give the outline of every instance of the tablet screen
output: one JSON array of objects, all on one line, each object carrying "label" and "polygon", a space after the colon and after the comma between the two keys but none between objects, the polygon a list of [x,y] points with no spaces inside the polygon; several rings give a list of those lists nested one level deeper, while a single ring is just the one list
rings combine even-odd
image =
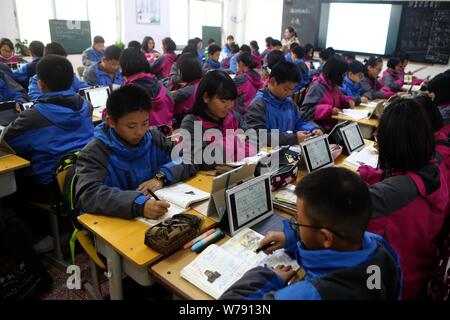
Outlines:
[{"label": "tablet screen", "polygon": [[109,94],[109,88],[101,88],[97,89],[89,90],[86,92],[88,100],[90,101],[94,108],[105,107]]},{"label": "tablet screen", "polygon": [[305,158],[308,163],[311,172],[321,168],[334,162],[333,160],[329,146],[325,137],[322,139],[317,139],[316,141],[309,143],[304,146]]},{"label": "tablet screen", "polygon": [[350,148],[349,153],[351,153],[361,147],[364,146],[364,141],[358,129],[359,129],[357,125],[352,125],[342,129],[342,132],[348,144],[349,150]]}]

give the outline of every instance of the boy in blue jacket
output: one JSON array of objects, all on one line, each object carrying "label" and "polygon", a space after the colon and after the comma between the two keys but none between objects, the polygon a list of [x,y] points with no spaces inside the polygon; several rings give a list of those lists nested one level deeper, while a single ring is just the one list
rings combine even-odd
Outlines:
[{"label": "boy in blue jacket", "polygon": [[275,250],[284,248],[289,255],[298,262],[305,272],[304,278],[300,280],[293,278],[297,274],[290,267],[278,266],[273,269],[258,267],[248,271],[245,275],[223,294],[222,299],[330,300],[356,299],[369,300],[391,300],[398,299],[401,293],[402,273],[400,268],[398,255],[380,236],[366,232],[372,209],[370,195],[367,185],[357,174],[343,168],[333,167],[317,171],[305,177],[297,186],[297,215],[284,225],[284,232],[269,232],[260,245],[274,243],[264,252],[271,255]]},{"label": "boy in blue jacket", "polygon": [[367,103],[368,101],[367,97],[362,96],[362,87],[361,83],[364,78],[364,65],[360,61],[354,60],[349,63],[349,68],[342,85],[340,89],[343,95],[355,98],[355,105],[357,106],[363,103]]},{"label": "boy in blue jacket", "polygon": [[44,50],[44,44],[39,41],[32,41],[29,46],[30,53],[32,58],[32,61],[23,66],[14,72],[12,77],[16,81],[26,90],[28,90],[29,81],[31,77],[33,77],[36,73],[36,66],[38,62],[42,59]]},{"label": "boy in blue jacket", "polygon": [[120,71],[120,57],[122,50],[118,47],[113,45],[106,48],[104,55],[100,61],[90,66],[85,72],[83,76],[84,81],[93,86],[111,86],[114,84],[123,85],[124,81]]},{"label": "boy in blue jacket", "polygon": [[53,179],[54,167],[62,156],[82,149],[93,138],[92,106],[71,89],[73,78],[73,69],[71,64],[65,57],[50,55],[41,60],[37,66],[38,84],[42,93],[32,108],[21,113],[16,120],[11,123],[5,136],[6,142],[16,151],[18,155],[25,158],[31,162],[31,170],[26,173],[24,187],[40,193],[39,201],[44,201],[45,196],[49,197],[49,192]]},{"label": "boy in blue jacket", "polygon": [[29,100],[28,96],[25,91],[20,85],[4,72],[0,70],[0,102],[15,101],[21,103],[28,102]]},{"label": "boy in blue jacket", "polygon": [[169,203],[150,199],[148,190],[156,191],[166,185],[184,180],[196,174],[196,166],[185,164],[180,161],[171,161],[171,152],[173,145],[157,128],[149,128],[149,116],[151,109],[151,99],[145,91],[135,85],[126,85],[113,92],[107,100],[107,114],[106,121],[95,128],[94,140],[83,149],[78,157],[76,171],[77,180],[75,200],[78,208],[84,212],[112,216],[129,219],[142,216],[152,219],[157,219],[168,211]]},{"label": "boy in blue jacket", "polygon": [[[271,142],[275,139],[274,135],[278,134],[279,145],[283,146],[288,145],[297,145],[313,135],[323,135],[322,130],[313,122],[308,123],[304,121],[303,117],[298,108],[292,100],[291,96],[293,91],[301,80],[301,75],[298,69],[293,63],[285,61],[281,61],[272,68],[270,75],[270,80],[268,86],[259,91],[247,110],[246,119],[249,129],[265,129],[268,131],[267,140],[267,145],[276,147]],[[273,131],[278,129],[278,133]]]},{"label": "boy in blue jacket", "polygon": [[93,45],[89,48],[84,51],[82,55],[82,62],[85,69],[98,62],[100,62],[103,57],[104,53],[105,45],[105,41],[103,37],[99,36],[95,36],[93,40]]}]

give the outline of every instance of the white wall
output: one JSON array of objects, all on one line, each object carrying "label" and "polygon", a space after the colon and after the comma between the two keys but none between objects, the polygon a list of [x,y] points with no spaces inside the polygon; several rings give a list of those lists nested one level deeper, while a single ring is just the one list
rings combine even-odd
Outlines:
[{"label": "white wall", "polygon": [[0,37],[6,37],[10,39],[15,43],[15,38],[19,38],[19,34],[18,27],[16,22],[14,6],[14,0],[1,0],[0,7],[0,22],[1,26],[0,29]]}]

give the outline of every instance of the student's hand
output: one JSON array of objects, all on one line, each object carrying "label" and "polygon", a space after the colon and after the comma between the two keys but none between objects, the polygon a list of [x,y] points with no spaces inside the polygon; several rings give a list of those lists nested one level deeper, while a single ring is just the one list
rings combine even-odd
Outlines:
[{"label": "student's hand", "polygon": [[335,107],[333,107],[332,111],[332,115],[338,115],[340,111],[341,110]]},{"label": "student's hand", "polygon": [[266,254],[271,254],[275,251],[284,248],[286,243],[286,238],[284,233],[282,232],[276,232],[270,231],[272,232],[268,232],[265,238],[261,240],[260,244],[259,242],[259,247],[261,247],[269,243],[273,242],[274,244],[266,249],[264,252]]},{"label": "student's hand", "polygon": [[361,99],[361,103],[368,103],[368,101],[369,101],[367,97],[363,96],[359,99]]},{"label": "student's hand", "polygon": [[160,201],[152,199],[146,201],[144,207],[144,217],[150,219],[157,219],[159,218],[168,212],[168,208],[171,207],[169,203],[165,201]]},{"label": "student's hand", "polygon": [[312,135],[318,136],[322,136],[324,134],[321,129],[315,129],[312,133],[314,134]]},{"label": "student's hand", "polygon": [[163,188],[163,183],[160,181],[156,179],[152,179],[142,183],[138,188],[137,190],[143,193],[148,196],[150,195],[147,190],[148,189],[149,189],[153,192],[154,192]]},{"label": "student's hand", "polygon": [[298,143],[301,143],[305,141],[306,139],[311,137],[311,133],[307,131],[298,131],[297,133],[297,137]]},{"label": "student's hand", "polygon": [[349,100],[348,105],[349,103],[349,108],[353,109],[355,106],[356,105],[354,100]]},{"label": "student's hand", "polygon": [[272,269],[274,273],[278,275],[284,282],[284,283],[288,283],[291,278],[297,273],[295,270],[293,270],[291,266],[289,266],[279,265]]},{"label": "student's hand", "polygon": [[21,107],[20,107],[19,103],[16,103],[16,104],[15,108],[18,113],[21,113],[22,111]]}]

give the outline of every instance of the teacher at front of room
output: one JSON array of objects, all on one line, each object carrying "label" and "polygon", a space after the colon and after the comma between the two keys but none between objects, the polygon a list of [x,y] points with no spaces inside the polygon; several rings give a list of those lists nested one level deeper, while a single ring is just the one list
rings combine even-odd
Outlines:
[{"label": "teacher at front of room", "polygon": [[296,30],[291,26],[290,26],[286,28],[284,33],[284,37],[282,40],[283,51],[284,50],[288,51],[291,45],[291,44],[296,43],[300,44],[300,42],[297,36]]}]

